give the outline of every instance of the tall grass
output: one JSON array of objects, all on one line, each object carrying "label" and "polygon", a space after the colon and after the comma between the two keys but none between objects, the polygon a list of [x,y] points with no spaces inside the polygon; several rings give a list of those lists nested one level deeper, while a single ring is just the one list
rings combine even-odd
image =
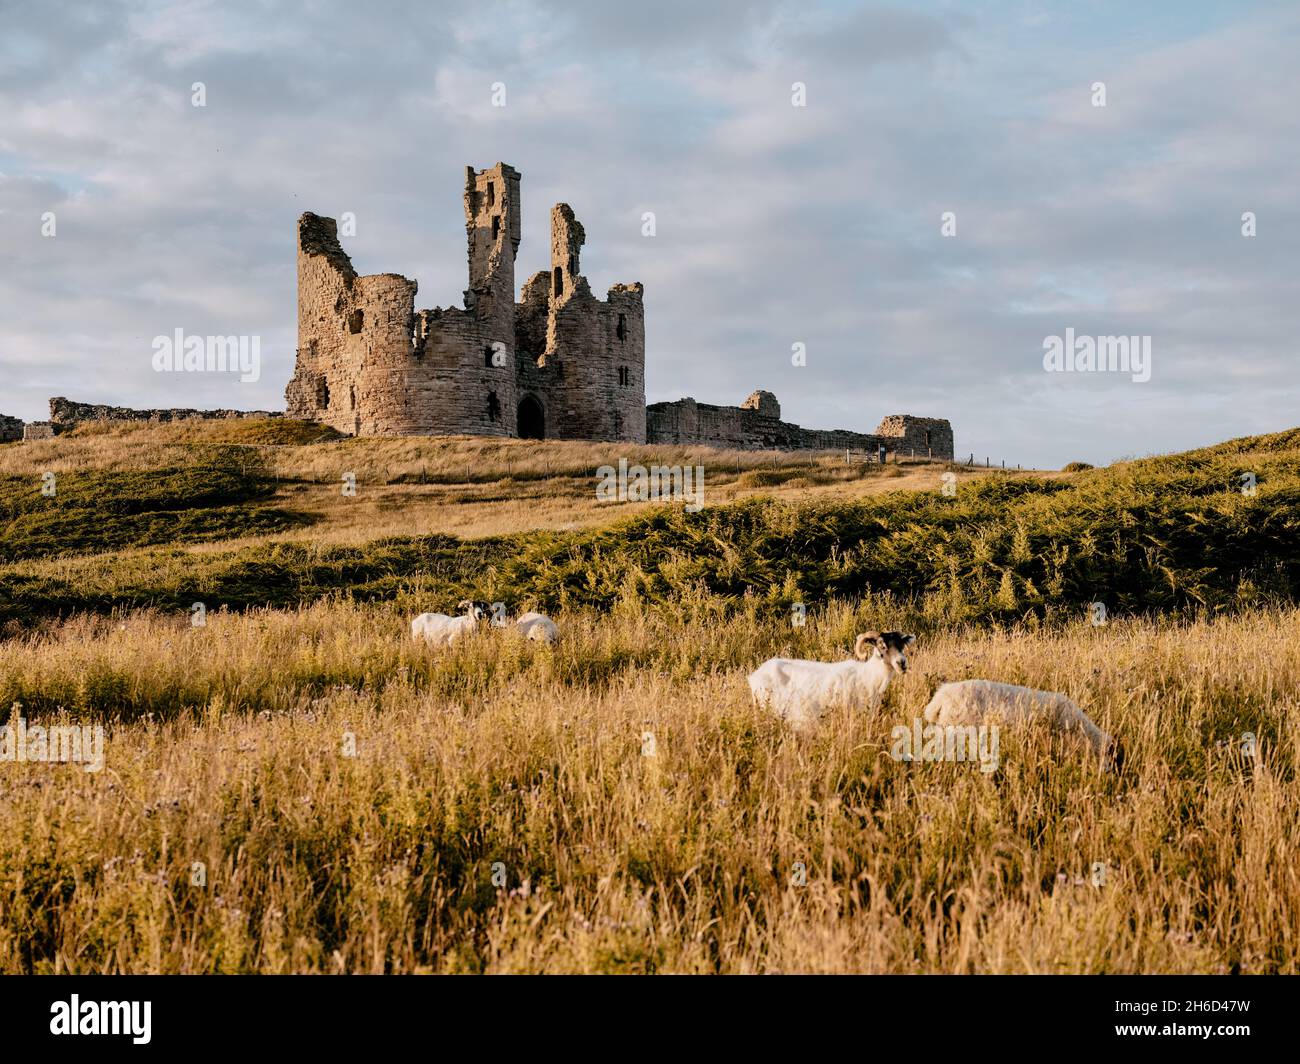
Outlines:
[{"label": "tall grass", "polygon": [[[857,627],[907,623],[885,603],[834,602],[799,629],[755,615],[620,608],[565,618],[565,640],[554,651],[496,632],[436,657],[403,639],[404,617],[386,605],[320,604],[300,610],[212,614],[205,629],[183,629],[167,616],[83,617],[0,646],[0,677],[29,720],[109,721],[107,768],[97,776],[72,765],[0,764],[7,830],[0,836],[0,970],[48,972],[506,971],[1297,972],[1300,878],[1291,856],[1300,840],[1297,613],[1258,611],[1211,623],[1132,622],[996,635],[954,626],[928,635],[879,711],[839,711],[816,739],[797,738],[751,706],[743,674],[771,651],[840,657]],[[986,776],[973,765],[894,762],[889,729],[914,717],[938,681],[985,675],[1068,692],[1129,749],[1124,775],[1105,775],[1074,746],[1033,730],[1004,732],[999,772]],[[1256,736],[1256,757],[1242,754],[1246,733]]]}]

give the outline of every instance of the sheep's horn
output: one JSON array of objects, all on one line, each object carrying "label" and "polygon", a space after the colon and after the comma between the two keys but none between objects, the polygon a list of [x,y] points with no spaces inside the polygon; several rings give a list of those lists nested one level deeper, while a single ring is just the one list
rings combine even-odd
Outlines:
[{"label": "sheep's horn", "polygon": [[880,633],[875,631],[867,631],[859,634],[856,639],[854,649],[855,657],[861,660],[866,660],[874,650],[876,642],[880,637]]}]

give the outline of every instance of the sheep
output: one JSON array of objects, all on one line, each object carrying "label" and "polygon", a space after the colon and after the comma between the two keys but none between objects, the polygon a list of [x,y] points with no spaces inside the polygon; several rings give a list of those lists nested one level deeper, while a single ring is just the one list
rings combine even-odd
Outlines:
[{"label": "sheep", "polygon": [[1081,733],[1098,756],[1118,769],[1122,765],[1123,753],[1117,741],[1098,727],[1076,703],[1063,694],[981,679],[974,679],[942,684],[923,711],[924,718],[929,724],[966,726],[1001,720],[1012,722],[1045,720],[1057,731]]},{"label": "sheep", "polygon": [[458,604],[457,608],[465,612],[455,617],[440,613],[422,613],[411,621],[412,639],[423,639],[434,646],[447,647],[464,638],[476,633],[486,612],[481,604],[466,599]]},{"label": "sheep", "polygon": [[555,622],[545,615],[534,612],[526,612],[518,617],[515,622],[515,630],[526,639],[551,644],[557,643],[559,637],[559,630]]},{"label": "sheep", "polygon": [[869,631],[858,634],[852,659],[834,663],[794,659],[770,658],[749,675],[748,682],[756,703],[773,712],[800,731],[811,730],[832,707],[847,704],[873,707],[879,704],[894,674],[907,672],[906,648],[916,639],[910,633]]}]

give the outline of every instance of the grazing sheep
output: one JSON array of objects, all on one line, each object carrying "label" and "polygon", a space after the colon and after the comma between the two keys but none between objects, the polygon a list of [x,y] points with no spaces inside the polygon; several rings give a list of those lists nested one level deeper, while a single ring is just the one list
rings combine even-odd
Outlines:
[{"label": "grazing sheep", "polygon": [[548,616],[534,612],[526,612],[518,617],[515,622],[515,628],[525,639],[553,644],[559,640],[559,628]]},{"label": "grazing sheep", "polygon": [[455,617],[440,613],[422,613],[411,621],[411,634],[414,639],[423,639],[434,646],[447,647],[464,638],[477,632],[486,612],[481,604],[466,599],[457,605],[465,613]]},{"label": "grazing sheep", "polygon": [[776,658],[767,660],[749,675],[748,682],[757,703],[773,712],[799,730],[812,729],[829,709],[837,705],[874,706],[879,704],[895,672],[902,673],[907,669],[906,649],[916,637],[898,632],[873,632],[860,633],[855,644],[855,659],[838,662],[829,662]]},{"label": "grazing sheep", "polygon": [[1043,720],[1059,731],[1081,733],[1099,757],[1110,760],[1117,769],[1122,762],[1122,751],[1114,738],[1100,729],[1077,704],[1063,694],[981,679],[943,684],[923,711],[924,719],[931,724],[967,726],[1001,721],[1012,722]]}]

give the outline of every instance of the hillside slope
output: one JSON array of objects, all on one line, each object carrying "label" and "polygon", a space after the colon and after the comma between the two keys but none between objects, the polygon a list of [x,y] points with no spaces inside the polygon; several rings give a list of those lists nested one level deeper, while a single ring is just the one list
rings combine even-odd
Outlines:
[{"label": "hillside slope", "polygon": [[[336,593],[364,600],[405,599],[447,607],[466,596],[559,610],[581,606],[607,610],[627,598],[662,604],[710,598],[731,609],[747,601],[775,611],[845,595],[888,594],[935,621],[1044,616],[1101,602],[1109,612],[1209,608],[1294,600],[1300,590],[1300,429],[1069,474],[991,473],[947,466],[845,466],[841,457],[629,448],[628,461],[700,464],[706,469],[705,508],[692,514],[679,503],[598,504],[593,491],[596,465],[619,461],[612,445],[469,440],[339,440],[290,422],[277,429],[242,421],[232,425],[100,427],[42,444],[0,451],[0,543],[0,618],[12,620],[128,606],[186,609],[195,601],[233,608],[300,605]],[[463,538],[444,532],[458,511],[489,499],[513,510],[506,534]],[[63,487],[53,500],[40,496],[38,469],[54,468]],[[370,522],[356,508],[368,494],[392,502]],[[337,485],[348,471],[358,482],[357,496],[344,496]],[[290,434],[289,443],[267,441],[273,430]]]}]

